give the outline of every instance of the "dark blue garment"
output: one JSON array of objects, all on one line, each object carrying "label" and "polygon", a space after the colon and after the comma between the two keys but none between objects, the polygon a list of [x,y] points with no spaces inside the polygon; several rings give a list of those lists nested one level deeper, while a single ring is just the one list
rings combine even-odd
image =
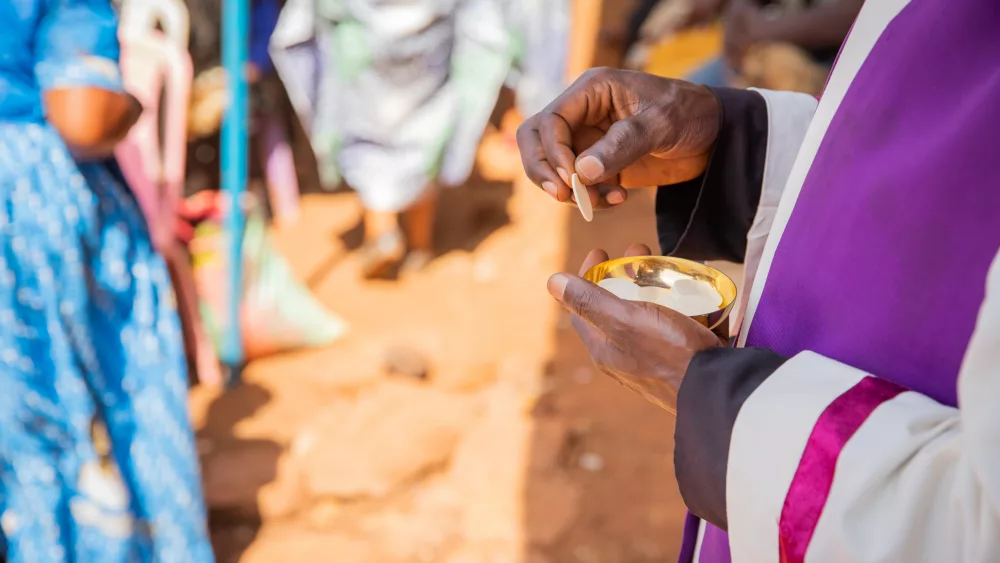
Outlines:
[{"label": "dark blue garment", "polygon": [[269,72],[274,68],[269,53],[269,45],[271,37],[277,25],[281,7],[279,0],[255,0],[252,5],[251,16],[251,25],[249,59],[263,74]]}]

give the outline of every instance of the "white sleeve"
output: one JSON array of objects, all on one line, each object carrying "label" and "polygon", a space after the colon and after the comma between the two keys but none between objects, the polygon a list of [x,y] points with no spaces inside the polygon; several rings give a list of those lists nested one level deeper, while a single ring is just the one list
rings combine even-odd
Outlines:
[{"label": "white sleeve", "polygon": [[801,93],[753,89],[763,97],[767,106],[768,120],[767,144],[761,193],[756,215],[747,236],[747,247],[744,262],[744,282],[742,287],[746,288],[733,315],[735,327],[740,325],[763,252],[780,201],[795,161],[819,103],[816,97]]},{"label": "white sleeve", "polygon": [[738,413],[730,444],[727,478],[727,515],[734,563],[771,561],[826,563],[1000,563],[1000,305],[1000,259],[996,259],[988,276],[987,293],[961,369],[958,383],[959,409],[944,406],[922,395],[837,362],[806,351],[781,366],[752,393]]}]

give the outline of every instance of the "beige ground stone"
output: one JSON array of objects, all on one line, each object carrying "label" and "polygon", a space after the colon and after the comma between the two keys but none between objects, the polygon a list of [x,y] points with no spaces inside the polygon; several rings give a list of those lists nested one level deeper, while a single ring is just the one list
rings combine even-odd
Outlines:
[{"label": "beige ground stone", "polygon": [[469,541],[508,544],[519,544],[523,538],[523,510],[524,470],[531,430],[530,418],[521,407],[520,397],[514,391],[498,389],[490,396],[487,414],[469,429],[455,453],[450,473],[461,493],[464,500],[463,535]]},{"label": "beige ground stone", "polygon": [[560,467],[560,457],[565,448],[569,432],[569,425],[565,419],[554,417],[535,417],[532,441],[530,448],[530,455],[531,471],[551,471]]},{"label": "beige ground stone", "polygon": [[295,440],[293,451],[298,458],[305,476],[307,490],[313,495],[350,499],[381,497],[400,485],[424,472],[447,463],[463,431],[475,417],[478,409],[475,401],[466,396],[445,392],[421,384],[398,381],[387,381],[353,401],[340,401],[327,408],[312,421]]},{"label": "beige ground stone", "polygon": [[289,453],[284,452],[278,460],[275,479],[261,487],[257,495],[257,506],[260,517],[265,520],[285,518],[297,512],[301,509],[306,497],[301,472]]},{"label": "beige ground stone", "polygon": [[520,545],[516,543],[492,542],[472,542],[463,545],[444,559],[444,563],[536,563],[525,558]]},{"label": "beige ground stone", "polygon": [[305,521],[308,527],[315,530],[332,530],[345,516],[346,509],[343,504],[333,499],[317,499],[306,509],[305,516]]},{"label": "beige ground stone", "polygon": [[360,519],[358,526],[367,536],[379,539],[381,548],[390,560],[411,561],[418,563],[438,562],[449,546],[461,541],[461,520],[463,500],[453,483],[440,475],[421,483],[397,501]]},{"label": "beige ground stone", "polygon": [[532,475],[527,491],[531,498],[532,510],[528,511],[524,519],[530,545],[551,546],[573,523],[576,517],[581,495],[580,486],[561,472]]},{"label": "beige ground stone", "polygon": [[297,563],[301,562],[330,563],[384,563],[388,561],[379,550],[377,543],[348,535],[336,533],[321,533],[306,531],[299,529],[287,529],[261,535],[240,559],[240,563]]},{"label": "beige ground stone", "polygon": [[431,380],[433,385],[446,389],[460,391],[471,391],[483,387],[497,380],[497,367],[494,362],[484,361],[479,362],[447,364],[441,366],[432,376]]}]

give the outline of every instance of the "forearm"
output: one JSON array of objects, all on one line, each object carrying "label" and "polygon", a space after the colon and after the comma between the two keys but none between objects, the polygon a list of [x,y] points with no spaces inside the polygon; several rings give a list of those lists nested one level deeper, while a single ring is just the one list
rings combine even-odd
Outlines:
[{"label": "forearm", "polygon": [[841,0],[836,2],[822,3],[804,10],[792,12],[764,22],[762,34],[767,41],[791,43],[806,49],[836,49],[843,43],[863,4],[863,0]]},{"label": "forearm", "polygon": [[725,531],[729,527],[726,510],[726,482],[730,444],[737,417],[743,404],[760,385],[788,360],[769,350],[749,348],[715,348],[698,353],[689,366],[678,395],[678,418],[675,428],[674,466],[682,497],[691,512]]},{"label": "forearm", "polygon": [[116,145],[126,136],[141,114],[141,105],[133,96],[96,89],[77,89],[55,90],[46,93],[45,97],[47,112],[47,118],[60,134],[75,157],[82,160],[102,159],[111,156]]},{"label": "forearm", "polygon": [[112,148],[125,138],[137,122],[142,113],[142,105],[135,97],[130,94],[125,94],[122,101],[115,107],[113,113],[108,116],[108,126],[105,137],[105,145],[110,145]]}]

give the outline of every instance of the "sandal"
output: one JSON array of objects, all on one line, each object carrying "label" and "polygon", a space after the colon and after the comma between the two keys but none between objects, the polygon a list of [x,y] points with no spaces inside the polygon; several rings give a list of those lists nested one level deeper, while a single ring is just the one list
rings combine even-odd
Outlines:
[{"label": "sandal", "polygon": [[406,252],[406,245],[402,232],[397,229],[382,234],[373,240],[364,243],[360,249],[361,257],[361,269],[364,279],[373,279],[384,278],[394,266],[402,260]]},{"label": "sandal", "polygon": [[408,275],[422,271],[434,258],[433,252],[422,250],[420,251],[410,251],[400,266],[399,271],[400,275]]}]

